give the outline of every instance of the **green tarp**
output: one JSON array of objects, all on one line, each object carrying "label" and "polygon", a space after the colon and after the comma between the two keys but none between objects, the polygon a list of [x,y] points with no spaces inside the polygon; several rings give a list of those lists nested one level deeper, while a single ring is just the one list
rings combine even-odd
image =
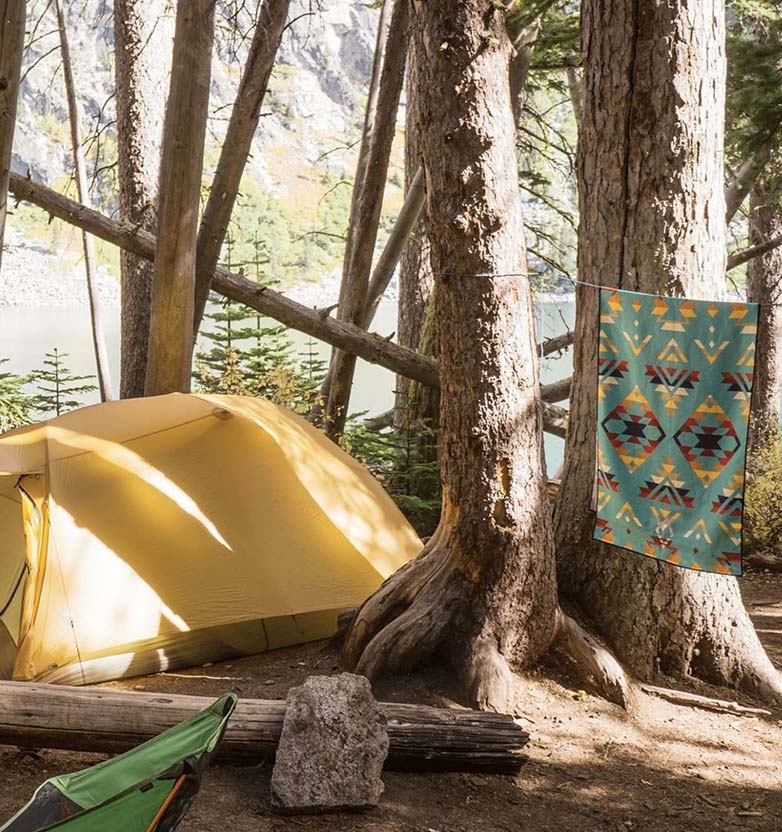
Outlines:
[{"label": "green tarp", "polygon": [[130,751],[86,770],[50,779],[40,787],[27,805],[0,828],[0,832],[42,832],[55,829],[72,832],[171,832],[181,820],[198,790],[202,773],[214,753],[237,702],[235,694],[228,694],[197,715]]},{"label": "green tarp", "polygon": [[597,487],[595,539],[690,569],[741,575],[745,459],[754,367],[758,304],[706,301],[664,297],[618,290],[601,290],[598,371]]}]

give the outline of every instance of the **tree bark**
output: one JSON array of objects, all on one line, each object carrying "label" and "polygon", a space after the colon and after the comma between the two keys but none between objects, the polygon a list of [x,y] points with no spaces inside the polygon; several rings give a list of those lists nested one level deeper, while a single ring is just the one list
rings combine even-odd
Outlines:
[{"label": "tree bark", "polygon": [[[68,108],[73,160],[78,199],[84,205],[90,205],[90,199],[82,140],[79,109],[77,99],[65,18],[62,0],[55,0],[55,9],[57,20],[65,90]],[[108,401],[112,399],[112,391],[108,358],[98,291],[98,279],[95,252],[91,237],[83,231],[82,242],[90,312],[92,342],[96,365],[96,370],[101,401]]]},{"label": "tree bark", "polygon": [[[210,698],[164,693],[136,693],[103,688],[73,687],[36,683],[0,682],[0,742],[26,748],[54,748],[82,751],[118,753],[131,749],[199,712],[213,702]],[[515,774],[526,760],[524,749],[529,737],[510,716],[398,703],[378,703],[388,721],[389,753],[385,768],[408,771],[480,771]],[[236,764],[255,764],[274,758],[286,709],[285,701],[241,698],[219,747],[218,758]]]},{"label": "tree bark", "polygon": [[3,0],[0,4],[0,248],[0,269],[2,264],[4,236],[7,213],[8,187],[12,155],[25,35],[26,5],[25,0]]},{"label": "tree bark", "polygon": [[[412,228],[410,239],[400,260],[398,299],[397,338],[400,345],[416,351],[420,350],[427,307],[434,283],[430,260],[426,212],[424,211]],[[411,41],[408,51],[405,146],[405,172],[406,188],[408,192],[413,188],[416,176],[421,167],[421,156],[418,129],[420,118],[418,95],[427,93],[420,87],[419,74],[419,60],[415,41]],[[396,379],[395,396],[395,422],[400,428],[407,418],[409,397],[409,379],[400,375]],[[436,413],[430,415],[436,418]]]},{"label": "tree bark", "polygon": [[[584,51],[584,106],[578,156],[578,177],[580,208],[579,277],[585,281],[652,293],[718,298],[724,290],[726,232],[722,172],[725,53],[723,0],[705,0],[696,7],[679,0],[664,4],[651,0],[586,0],[582,5],[582,43]],[[573,388],[563,477],[555,524],[561,590],[580,604],[621,659],[640,678],[649,679],[660,673],[679,679],[697,677],[711,683],[735,686],[768,700],[782,695],[780,679],[762,648],[744,607],[735,578],[693,572],[591,542],[594,514],[589,510],[595,470],[596,361],[599,293],[590,286],[578,286]]]},{"label": "tree bark", "polygon": [[[337,313],[338,319],[362,326],[367,305],[370,276],[397,117],[398,108],[404,76],[407,52],[409,0],[395,0],[384,53],[377,98],[377,107],[372,124],[363,177],[361,181],[356,224],[352,232],[352,245],[346,253],[349,263],[344,273]],[[329,373],[330,380],[324,420],[326,434],[336,442],[342,434],[347,416],[356,360],[354,354],[334,350]]]},{"label": "tree bark", "polygon": [[[782,410],[782,249],[775,248],[749,261],[747,271],[747,300],[760,303],[759,324],[754,372],[751,425],[751,444],[758,447],[779,429]],[[756,180],[750,195],[749,232],[749,247],[759,245],[782,234],[782,158],[778,152],[764,174]]]},{"label": "tree bark", "polygon": [[[423,384],[438,388],[440,384],[438,367],[434,360],[418,354],[378,335],[349,324],[342,323],[245,278],[219,266],[213,277],[213,288],[228,299],[247,306],[287,326],[347,351],[351,351],[368,362],[382,366],[394,373],[402,373]],[[136,255],[152,261],[155,255],[156,241],[153,235],[141,228],[113,220],[25,177],[12,173],[9,182],[9,191],[16,199],[28,201],[64,221]],[[567,422],[567,411],[554,405],[544,404],[543,415],[544,429],[564,438]]]},{"label": "tree bark", "polygon": [[[165,96],[160,93],[167,85],[171,64],[171,45],[174,29],[174,20],[170,0],[114,0],[114,48],[116,89],[118,173],[120,217],[153,233],[157,230],[157,193],[165,103]],[[153,269],[153,263],[121,250],[121,358],[120,397],[126,398],[143,396],[146,376]]]},{"label": "tree bark", "polygon": [[515,124],[518,125],[521,119],[530,67],[535,41],[539,35],[541,27],[540,16],[525,26],[509,24],[508,29],[514,53],[510,66],[509,77],[511,99]]},{"label": "tree bark", "polygon": [[193,333],[197,336],[211,286],[212,276],[218,263],[233,209],[259,120],[261,108],[266,92],[287,19],[290,0],[264,0],[240,84],[206,206],[201,221],[198,238]]},{"label": "tree bark", "polygon": [[516,172],[515,131],[511,106],[508,73],[511,51],[502,8],[488,0],[417,0],[413,4],[415,48],[418,52],[421,154],[427,179],[427,210],[433,270],[437,276],[436,313],[441,358],[443,511],[440,526],[417,559],[391,577],[359,611],[347,640],[348,661],[367,675],[413,669],[437,655],[446,655],[461,673],[475,702],[506,711],[515,699],[513,670],[525,668],[547,650],[555,636],[557,611],[552,542],[544,473],[541,466],[540,404],[529,285],[527,280],[442,278],[442,272],[520,272],[525,266],[521,201]]},{"label": "tree bark", "polygon": [[155,255],[145,396],[190,391],[194,309],[196,246],[205,136],[208,109],[214,24],[215,0],[193,0],[177,4],[177,12],[170,87],[165,118],[159,190],[159,222]]}]

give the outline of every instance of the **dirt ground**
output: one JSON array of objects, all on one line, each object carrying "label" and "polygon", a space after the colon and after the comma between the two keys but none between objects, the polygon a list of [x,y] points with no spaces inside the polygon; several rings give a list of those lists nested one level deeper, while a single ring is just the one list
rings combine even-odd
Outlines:
[{"label": "dirt ground", "polygon": [[[739,716],[677,706],[643,694],[638,713],[631,718],[620,709],[576,688],[569,680],[566,667],[554,658],[528,685],[520,718],[531,735],[528,762],[517,777],[467,774],[384,774],[386,790],[380,807],[366,814],[284,819],[269,813],[269,767],[214,766],[206,777],[198,800],[180,828],[183,832],[285,832],[347,830],[351,832],[592,832],[711,832],[736,829],[751,832],[782,832],[782,711],[769,718]],[[216,696],[235,686],[247,697],[284,698],[287,689],[313,674],[339,671],[338,651],[328,644],[320,643],[199,668],[117,683],[115,687]],[[46,751],[33,755],[0,746],[0,818],[6,818],[27,800],[36,786],[46,778],[95,763],[100,756]],[[755,573],[741,579],[745,600],[760,634],[776,665],[782,669],[782,575]],[[457,706],[446,674],[436,673],[375,686],[379,699]],[[724,690],[723,698],[737,698]]]}]

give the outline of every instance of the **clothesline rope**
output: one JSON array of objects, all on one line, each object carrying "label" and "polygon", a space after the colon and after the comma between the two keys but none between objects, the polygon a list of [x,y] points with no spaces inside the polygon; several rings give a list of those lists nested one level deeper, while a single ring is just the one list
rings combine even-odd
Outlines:
[{"label": "clothesline rope", "polygon": [[[451,272],[447,271],[438,273],[442,277],[496,278],[525,277],[530,280],[540,279],[542,276],[529,275],[529,272],[516,272],[494,273],[487,272],[481,273],[457,272]],[[607,291],[623,291],[618,287],[614,287],[598,284],[567,276],[565,279],[575,286],[581,285]],[[757,303],[761,307],[782,307],[782,303],[771,303],[764,301]],[[646,294],[652,294],[662,298],[667,296],[655,293],[643,293]],[[750,302],[748,301],[738,301],[741,302]]]}]

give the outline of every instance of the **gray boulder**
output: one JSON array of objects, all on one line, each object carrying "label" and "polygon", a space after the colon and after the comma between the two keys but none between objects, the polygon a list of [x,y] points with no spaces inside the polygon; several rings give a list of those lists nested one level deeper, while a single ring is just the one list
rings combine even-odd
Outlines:
[{"label": "gray boulder", "polygon": [[310,676],[302,686],[293,688],[288,692],[286,712],[271,781],[272,808],[281,813],[314,813],[366,809],[377,805],[384,789],[380,774],[389,748],[385,718],[374,699],[369,681],[365,677],[345,673],[332,677]]}]

